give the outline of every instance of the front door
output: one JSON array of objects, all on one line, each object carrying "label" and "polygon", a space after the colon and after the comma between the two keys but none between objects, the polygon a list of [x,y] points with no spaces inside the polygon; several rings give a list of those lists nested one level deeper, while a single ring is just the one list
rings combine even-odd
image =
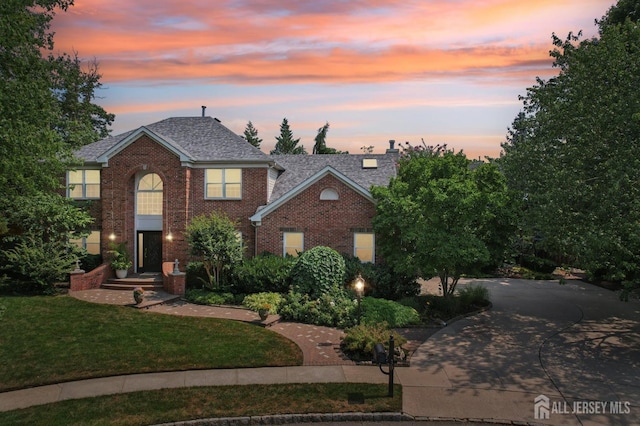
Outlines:
[{"label": "front door", "polygon": [[140,231],[138,234],[138,273],[151,272],[162,272],[162,231]]}]

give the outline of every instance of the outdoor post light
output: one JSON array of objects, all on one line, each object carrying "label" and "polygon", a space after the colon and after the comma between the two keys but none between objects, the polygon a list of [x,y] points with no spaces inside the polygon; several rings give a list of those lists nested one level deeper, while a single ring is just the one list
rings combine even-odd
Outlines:
[{"label": "outdoor post light", "polygon": [[365,282],[360,273],[359,273],[357,278],[355,279],[354,286],[356,294],[357,300],[358,311],[357,316],[357,324],[359,325],[361,321],[361,299],[363,295],[364,291],[364,286]]},{"label": "outdoor post light", "polygon": [[[378,364],[380,371],[384,374],[389,376],[388,387],[388,396],[393,398],[394,394],[393,388],[394,384],[394,338],[391,334],[389,341],[389,353],[387,356],[383,343],[376,343],[373,350],[374,354],[374,361]],[[389,365],[389,371],[385,372],[382,368],[382,364],[386,364],[387,362]]]}]

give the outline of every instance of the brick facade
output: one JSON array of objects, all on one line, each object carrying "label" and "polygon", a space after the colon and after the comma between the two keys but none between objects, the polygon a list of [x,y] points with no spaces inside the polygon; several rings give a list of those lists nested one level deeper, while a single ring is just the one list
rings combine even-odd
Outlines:
[{"label": "brick facade", "polygon": [[[283,250],[283,234],[287,231],[304,232],[304,245],[306,249],[321,245],[330,247],[341,253],[353,254],[354,243],[353,238],[354,232],[372,232],[371,225],[375,212],[375,206],[371,201],[355,191],[343,182],[332,175],[327,175],[263,218],[262,224],[257,231],[258,238],[257,253],[268,251],[282,256]],[[339,200],[320,200],[320,193],[327,188],[335,189],[339,196]]]},{"label": "brick facade", "polygon": [[[171,118],[85,146],[76,154],[85,161],[86,168],[101,169],[100,199],[86,202],[90,212],[96,219],[95,227],[101,232],[101,251],[105,256],[111,242],[125,242],[134,261],[133,272],[141,272],[137,263],[138,232],[142,230],[155,234],[144,246],[156,251],[161,248],[161,262],[173,262],[177,258],[183,270],[190,260],[184,234],[186,228],[194,217],[220,210],[237,223],[237,228],[242,234],[247,258],[267,251],[282,256],[284,232],[304,232],[304,250],[321,245],[332,247],[340,253],[354,254],[354,232],[372,232],[372,220],[375,214],[375,206],[367,190],[372,185],[386,185],[395,172],[395,155],[318,155],[268,156],[257,149],[210,117]],[[242,170],[242,199],[207,199],[205,195],[205,176],[207,168],[230,168]],[[163,202],[161,221],[156,215],[136,222],[136,184],[148,173],[156,173],[163,182]],[[324,189],[332,189],[338,196],[337,200],[321,200],[320,195]],[[365,166],[365,157],[375,164]]]},{"label": "brick facade", "polygon": [[[245,247],[253,248],[255,244],[253,227],[248,219],[260,205],[267,204],[267,167],[242,168],[242,200],[205,200],[205,168],[194,168],[182,165],[176,155],[144,134],[138,139],[110,158],[108,165],[101,170],[101,200],[95,205],[103,207],[98,221],[102,226],[101,238],[102,252],[109,250],[110,236],[115,235],[115,242],[125,241],[132,256],[135,252],[136,231],[135,226],[135,208],[136,178],[147,173],[155,173],[163,180],[162,260],[168,263],[178,259],[182,265],[186,265],[188,258],[188,249],[183,233],[193,217],[215,211],[223,211],[233,220],[238,223],[238,230],[242,232]],[[253,249],[246,253],[253,256]],[[171,234],[171,241],[166,237]]]}]

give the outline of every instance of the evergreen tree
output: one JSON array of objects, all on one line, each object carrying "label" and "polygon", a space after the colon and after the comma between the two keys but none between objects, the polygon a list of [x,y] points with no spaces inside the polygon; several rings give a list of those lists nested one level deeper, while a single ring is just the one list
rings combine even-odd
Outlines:
[{"label": "evergreen tree", "polygon": [[284,118],[281,124],[280,129],[280,135],[275,138],[277,142],[274,149],[269,153],[272,155],[295,154],[307,154],[307,153],[302,145],[298,146],[300,138],[294,139],[291,131],[289,125],[287,118]]},{"label": "evergreen tree", "polygon": [[244,136],[247,141],[251,144],[257,148],[260,148],[260,145],[262,141],[262,139],[258,137],[258,131],[253,125],[251,121],[249,121],[244,131]]}]

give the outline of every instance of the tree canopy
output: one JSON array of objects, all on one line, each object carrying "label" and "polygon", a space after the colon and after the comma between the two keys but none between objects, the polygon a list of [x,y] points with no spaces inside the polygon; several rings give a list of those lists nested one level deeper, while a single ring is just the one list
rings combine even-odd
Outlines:
[{"label": "tree canopy", "polygon": [[190,253],[202,262],[209,279],[207,286],[213,289],[219,289],[221,284],[221,275],[223,271],[228,270],[234,265],[242,261],[243,251],[241,242],[236,227],[237,223],[232,220],[222,212],[212,211],[210,215],[202,215],[195,217],[187,227],[185,235],[189,248]]},{"label": "tree canopy", "polygon": [[599,37],[584,40],[579,32],[562,39],[554,35],[552,56],[560,74],[547,80],[539,79],[521,98],[524,107],[512,124],[499,161],[511,187],[519,191],[526,203],[523,227],[530,240],[550,255],[586,269],[592,276],[632,283],[640,282],[640,145],[640,28],[637,24],[640,1],[620,0],[599,22]]},{"label": "tree canopy", "polygon": [[420,146],[406,150],[399,162],[398,175],[392,179],[388,187],[372,187],[372,193],[377,203],[373,225],[383,258],[397,271],[427,279],[436,276],[440,277],[443,293],[446,297],[452,294],[461,275],[501,264],[504,259],[505,249],[509,246],[514,228],[514,208],[508,193],[504,177],[493,163],[472,163],[461,151],[457,153],[442,146],[434,147]]},{"label": "tree canopy", "polygon": [[[64,198],[60,193],[65,172],[74,165],[73,151],[108,134],[107,127],[115,117],[92,102],[100,85],[96,62],[91,63],[85,70],[76,53],[55,55],[50,23],[57,10],[65,11],[74,3],[69,0],[36,0],[27,2],[19,0],[0,1],[0,266],[0,271],[12,276],[30,278],[11,266],[23,263],[34,269],[43,264],[32,260],[38,258],[46,258],[62,266],[68,264],[68,234],[64,232],[54,236],[48,235],[48,229],[78,229],[87,224],[87,217],[77,213],[67,199],[62,202],[55,197]],[[27,224],[22,218],[31,216],[37,211],[32,202],[33,198],[48,204],[48,219]],[[39,275],[34,271],[33,280],[43,284]],[[29,248],[42,251],[37,256],[32,252],[27,253]]]},{"label": "tree canopy", "polygon": [[276,144],[274,148],[270,153],[272,155],[295,154],[307,154],[307,153],[303,146],[297,144],[300,142],[300,138],[294,139],[287,118],[284,118],[280,127],[280,135],[276,137]]}]

